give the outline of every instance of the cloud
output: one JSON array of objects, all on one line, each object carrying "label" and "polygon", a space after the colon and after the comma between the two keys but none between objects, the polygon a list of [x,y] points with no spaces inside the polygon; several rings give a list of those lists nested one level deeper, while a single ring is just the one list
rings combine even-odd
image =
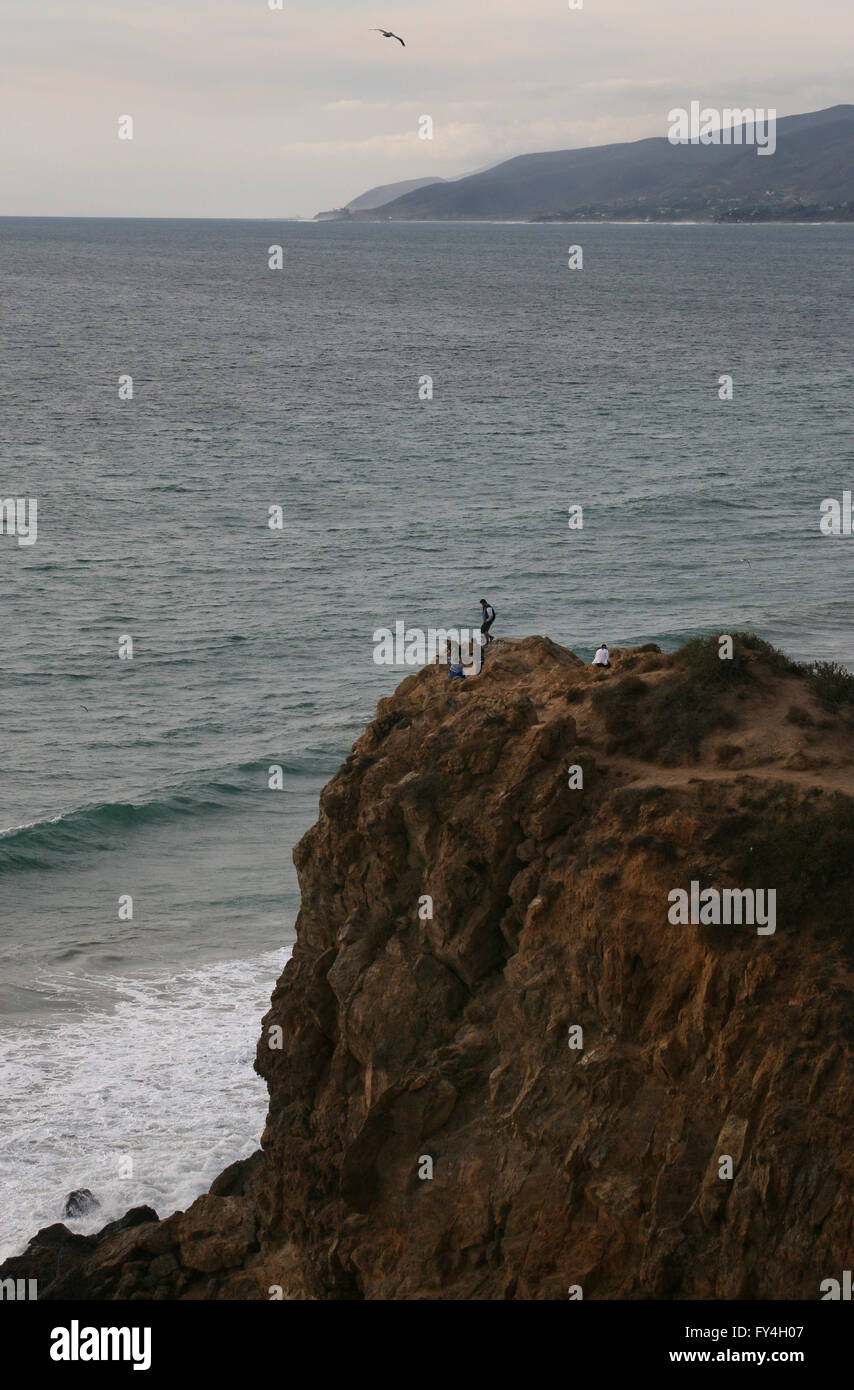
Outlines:
[{"label": "cloud", "polygon": [[[663,132],[667,110],[696,98],[706,105],[776,105],[781,115],[850,98],[852,65],[836,61],[854,42],[854,7],[849,0],[811,0],[808,25],[802,0],[717,0],[712,10],[680,0],[585,0],[581,12],[558,0],[396,0],[379,16],[359,0],[286,0],[283,11],[271,11],[265,0],[70,0],[44,7],[30,0],[5,0],[0,129],[6,167],[0,190],[0,212],[266,216],[338,205],[350,190],[423,174],[454,174],[522,152],[641,138]],[[118,149],[115,120],[124,112],[135,115],[138,134],[130,148]],[[382,23],[405,35],[406,50],[367,30]],[[417,120],[425,112],[435,121],[435,140],[418,141]]]}]

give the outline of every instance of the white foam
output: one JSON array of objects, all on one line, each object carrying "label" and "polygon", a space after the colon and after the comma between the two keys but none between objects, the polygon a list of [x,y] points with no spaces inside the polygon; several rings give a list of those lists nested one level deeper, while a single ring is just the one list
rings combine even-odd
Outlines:
[{"label": "white foam", "polygon": [[[245,961],[219,962],[172,975],[161,973],[109,981],[115,992],[114,1008],[86,1011],[0,1034],[0,1089],[4,1110],[0,1156],[0,1259],[19,1252],[40,1227],[61,1220],[72,1230],[89,1234],[136,1205],[149,1204],[162,1216],[187,1207],[228,1164],[256,1149],[266,1115],[267,1091],[252,1066],[260,1021],[276,979],[291,951],[287,948]],[[102,1206],[87,1217],[72,1220],[61,1215],[66,1194],[77,1187],[89,1187]],[[79,997],[80,978],[50,981],[52,992],[68,989]]]}]

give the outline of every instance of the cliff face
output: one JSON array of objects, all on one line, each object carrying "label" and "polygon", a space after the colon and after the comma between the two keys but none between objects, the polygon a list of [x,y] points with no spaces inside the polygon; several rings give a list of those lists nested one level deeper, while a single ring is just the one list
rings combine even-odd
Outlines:
[{"label": "cliff face", "polygon": [[[270,1109],[260,1154],[230,1169],[187,1211],[159,1221],[145,1208],[89,1239],[48,1227],[0,1276],[40,1278],[40,1297],[267,1298],[275,1285],[285,1298],[566,1298],[574,1285],[588,1298],[818,1298],[822,1279],[840,1278],[852,1249],[852,889],[854,877],[854,736],[840,681],[797,674],[760,644],[737,641],[730,663],[701,643],[672,657],[641,649],[620,653],[611,671],[594,671],[546,638],[492,646],[480,677],[450,683],[444,667],[430,667],[402,681],[322,795],[319,820],[294,851],[303,895],[296,946],[263,1021],[256,1066],[269,1085]],[[672,892],[692,885],[776,891],[776,926],[672,923]]]}]

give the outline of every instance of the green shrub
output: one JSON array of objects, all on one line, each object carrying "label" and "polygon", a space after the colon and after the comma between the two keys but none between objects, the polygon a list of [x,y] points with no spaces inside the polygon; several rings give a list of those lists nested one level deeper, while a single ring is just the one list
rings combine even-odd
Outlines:
[{"label": "green shrub", "polygon": [[713,685],[732,685],[742,683],[750,677],[750,664],[744,644],[737,635],[733,635],[733,656],[723,660],[719,655],[719,637],[696,638],[686,644],[675,653],[676,663],[694,680]]},{"label": "green shrub", "polygon": [[[697,758],[703,741],[711,732],[735,728],[739,722],[725,698],[728,692],[747,686],[764,672],[780,676],[799,676],[806,679],[812,692],[825,709],[835,711],[854,706],[854,675],[835,663],[819,662],[808,665],[797,663],[751,632],[732,632],[733,658],[721,660],[718,634],[691,640],[673,654],[673,674],[651,683],[634,674],[600,683],[592,693],[593,706],[603,719],[610,742],[610,750],[669,765]],[[810,715],[792,705],[788,717],[791,722],[807,726]]]},{"label": "green shrub", "polygon": [[854,675],[836,662],[815,662],[807,669],[807,676],[810,687],[821,705],[828,710],[839,710],[842,706],[854,704]]},{"label": "green shrub", "polygon": [[741,632],[732,634],[736,643],[740,644],[746,650],[760,657],[764,665],[775,674],[782,675],[797,675],[803,673],[803,665],[792,660],[765,640],[750,632]]},{"label": "green shrub", "polygon": [[668,766],[697,757],[703,738],[716,729],[733,727],[737,721],[720,701],[719,692],[709,688],[700,678],[683,676],[663,680],[652,686],[634,675],[596,690],[593,697],[594,706],[602,716],[613,749],[646,760],[657,760]]},{"label": "green shrub", "polygon": [[751,679],[758,663],[775,675],[802,675],[806,669],[754,633],[743,631],[728,634],[733,640],[733,655],[731,659],[720,659],[719,654],[719,635],[693,639],[675,652],[675,660],[698,677],[720,684],[737,684]]},{"label": "green shrub", "polygon": [[716,693],[695,680],[685,679],[670,682],[666,681],[660,683],[648,705],[648,714],[643,740],[645,751],[640,755],[646,758],[658,758],[666,764],[678,763],[688,758],[697,759],[703,739],[716,730],[734,728],[738,722],[735,716],[720,700]]}]

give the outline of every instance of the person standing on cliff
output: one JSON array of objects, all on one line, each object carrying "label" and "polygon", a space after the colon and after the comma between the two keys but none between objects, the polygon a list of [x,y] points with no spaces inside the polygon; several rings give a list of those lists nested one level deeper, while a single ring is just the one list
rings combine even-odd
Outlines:
[{"label": "person standing on cliff", "polygon": [[488,603],[486,599],[482,598],[480,602],[482,609],[482,624],[480,630],[484,637],[487,643],[494,641],[489,634],[489,630],[495,619],[495,609]]}]

